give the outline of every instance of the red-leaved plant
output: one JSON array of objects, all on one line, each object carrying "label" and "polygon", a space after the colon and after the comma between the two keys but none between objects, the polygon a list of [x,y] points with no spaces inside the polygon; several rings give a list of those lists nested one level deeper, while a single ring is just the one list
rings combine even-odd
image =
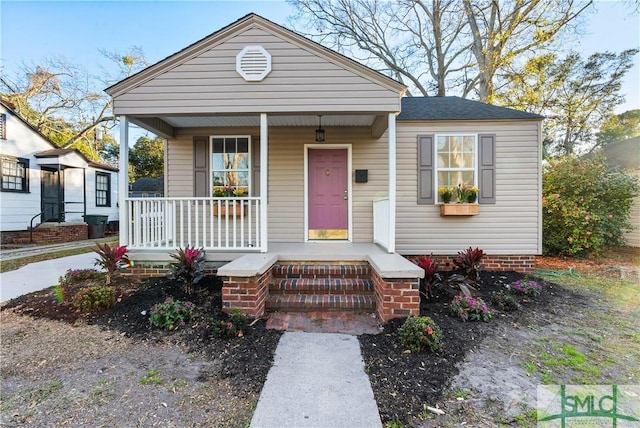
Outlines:
[{"label": "red-leaved plant", "polygon": [[472,281],[476,282],[480,282],[480,273],[482,269],[481,261],[485,254],[482,249],[477,248],[473,249],[470,246],[467,250],[461,251],[453,261],[454,264],[464,276]]},{"label": "red-leaved plant", "polygon": [[126,254],[127,250],[127,246],[116,246],[110,247],[108,243],[101,244],[97,242],[98,249],[93,249],[100,257],[95,261],[95,265],[99,266],[106,271],[106,285],[110,285],[113,276],[117,271],[119,269],[129,266],[130,262]]},{"label": "red-leaved plant", "polygon": [[425,271],[425,275],[421,282],[421,288],[420,292],[427,298],[433,297],[433,287],[441,281],[441,277],[437,270],[438,268],[438,263],[432,253],[428,256],[421,256],[416,260],[416,264]]},{"label": "red-leaved plant", "polygon": [[170,264],[170,269],[167,275],[170,279],[174,279],[185,283],[185,290],[187,294],[191,294],[193,290],[193,285],[198,283],[204,277],[205,269],[205,252],[203,248],[197,248],[188,246],[183,249],[178,247],[177,253],[169,255],[177,261]]}]

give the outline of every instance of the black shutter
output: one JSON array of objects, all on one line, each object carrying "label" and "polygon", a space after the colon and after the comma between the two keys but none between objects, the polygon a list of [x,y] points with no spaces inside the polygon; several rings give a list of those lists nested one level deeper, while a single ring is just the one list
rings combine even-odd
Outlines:
[{"label": "black shutter", "polygon": [[418,135],[418,197],[417,204],[435,204],[434,174],[434,135]]},{"label": "black shutter", "polygon": [[478,149],[479,153],[478,164],[479,189],[480,189],[478,200],[479,204],[496,204],[496,199],[495,192],[496,192],[495,161],[495,134],[480,134]]},{"label": "black shutter", "polygon": [[194,197],[208,197],[212,196],[209,184],[209,137],[194,137],[193,151],[194,159]]}]

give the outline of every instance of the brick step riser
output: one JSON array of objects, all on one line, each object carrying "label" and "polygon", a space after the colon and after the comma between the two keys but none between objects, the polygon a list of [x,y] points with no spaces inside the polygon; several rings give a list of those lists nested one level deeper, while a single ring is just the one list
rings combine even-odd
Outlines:
[{"label": "brick step riser", "polygon": [[273,277],[279,279],[299,279],[303,278],[308,279],[371,279],[371,270],[369,265],[276,265],[272,271]]},{"label": "brick step riser", "polygon": [[269,285],[269,292],[272,294],[323,294],[334,295],[355,294],[372,295],[376,292],[372,280],[354,279],[275,279]]},{"label": "brick step riser", "polygon": [[318,295],[295,295],[297,296],[271,295],[266,302],[266,309],[272,311],[295,312],[320,311],[346,311],[369,312],[375,311],[375,297],[371,296],[355,295],[342,295],[338,296]]}]

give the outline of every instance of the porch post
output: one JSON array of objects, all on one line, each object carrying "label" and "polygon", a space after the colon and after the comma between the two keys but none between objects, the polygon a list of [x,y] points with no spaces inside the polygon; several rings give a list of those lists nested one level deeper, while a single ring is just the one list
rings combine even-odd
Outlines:
[{"label": "porch post", "polygon": [[261,113],[260,118],[260,230],[261,252],[264,253],[268,252],[268,232],[267,228],[268,220],[267,216],[268,190],[268,128],[267,113]]},{"label": "porch post", "polygon": [[388,177],[389,214],[389,234],[388,253],[395,253],[396,211],[396,113],[388,113],[388,150],[389,152]]},{"label": "porch post", "polygon": [[119,230],[119,245],[122,246],[128,245],[129,241],[128,233],[129,229],[128,206],[125,199],[128,198],[128,166],[129,162],[128,158],[129,150],[128,146],[129,140],[129,122],[126,116],[119,116],[120,130],[119,153],[120,158],[119,163],[119,178],[118,182],[119,188],[119,221],[120,225]]}]

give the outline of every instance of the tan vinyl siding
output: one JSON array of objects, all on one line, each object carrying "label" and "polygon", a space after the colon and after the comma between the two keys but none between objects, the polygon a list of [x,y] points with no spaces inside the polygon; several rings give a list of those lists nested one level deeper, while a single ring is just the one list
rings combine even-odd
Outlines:
[{"label": "tan vinyl siding", "polygon": [[[314,128],[269,128],[269,183],[268,222],[270,242],[304,242],[304,144],[314,144]],[[387,195],[387,161],[388,157],[386,139],[371,139],[369,128],[329,128],[325,129],[327,134],[327,144],[352,144],[352,169],[369,169],[368,183],[355,183],[352,170],[353,242],[369,243],[373,241],[372,206],[373,200]],[[193,135],[259,135],[258,128],[228,128],[217,129],[181,130],[176,139],[168,141],[167,197],[187,197],[192,196]],[[260,156],[254,150],[251,156]]]},{"label": "tan vinyl siding", "polygon": [[[332,111],[371,112],[400,111],[399,93],[326,59],[321,57],[315,52],[285,40],[263,29],[254,26],[207,50],[162,74],[114,98],[114,111],[119,115],[151,114],[212,113],[305,112]],[[246,45],[261,45],[272,55],[272,71],[262,82],[246,82],[236,71],[236,56]]]},{"label": "tan vinyl siding", "polygon": [[[397,128],[397,215],[396,248],[400,254],[453,254],[469,247],[479,247],[491,254],[537,254],[541,246],[539,230],[540,216],[540,193],[538,173],[540,164],[539,145],[539,123],[535,121],[486,121],[482,122],[433,122],[429,123],[399,122]],[[479,215],[471,217],[440,217],[438,205],[417,205],[417,149],[416,136],[420,134],[435,134],[440,133],[468,133],[477,134],[488,133],[496,135],[496,204],[481,204]]]}]

